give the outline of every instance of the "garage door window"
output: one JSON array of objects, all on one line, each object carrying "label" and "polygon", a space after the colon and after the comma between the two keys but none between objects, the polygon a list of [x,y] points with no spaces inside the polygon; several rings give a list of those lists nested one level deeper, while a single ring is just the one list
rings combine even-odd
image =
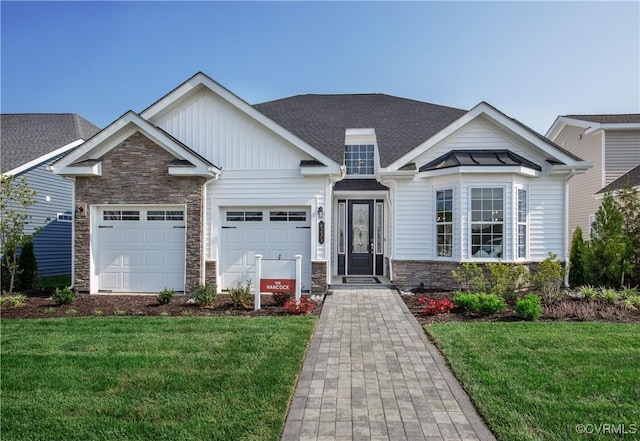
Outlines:
[{"label": "garage door window", "polygon": [[136,211],[108,210],[103,211],[103,221],[140,221],[140,211]]},{"label": "garage door window", "polygon": [[225,219],[229,222],[261,222],[263,219],[263,215],[262,211],[228,211]]},{"label": "garage door window", "polygon": [[184,221],[184,211],[178,210],[148,210],[147,213],[147,221]]},{"label": "garage door window", "polygon": [[305,211],[270,211],[270,221],[276,221],[276,222],[280,221],[284,222],[288,221],[293,222],[306,222],[307,218]]}]

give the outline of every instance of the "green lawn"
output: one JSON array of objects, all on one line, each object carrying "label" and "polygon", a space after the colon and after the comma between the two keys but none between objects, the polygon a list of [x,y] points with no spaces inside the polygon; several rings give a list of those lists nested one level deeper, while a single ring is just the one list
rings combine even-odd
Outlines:
[{"label": "green lawn", "polygon": [[288,404],[316,319],[312,317],[265,318],[208,318],[93,317],[85,318],[30,320],[1,320],[1,440],[277,440],[282,429]]},{"label": "green lawn", "polygon": [[[633,441],[640,439],[640,326],[628,324],[590,323],[454,323],[427,325],[426,329],[443,352],[479,410],[500,441],[551,440],[608,440],[619,439]],[[614,434],[625,429],[627,434]]]}]

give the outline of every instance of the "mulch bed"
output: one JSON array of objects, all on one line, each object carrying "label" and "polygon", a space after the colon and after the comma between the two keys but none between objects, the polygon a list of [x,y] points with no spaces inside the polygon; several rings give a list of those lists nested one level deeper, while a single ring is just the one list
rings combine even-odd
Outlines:
[{"label": "mulch bed", "polygon": [[[217,307],[211,308],[201,307],[189,302],[190,296],[175,296],[169,304],[159,305],[154,295],[110,295],[77,295],[72,305],[56,305],[54,301],[45,296],[27,297],[22,305],[16,306],[1,306],[0,311],[0,318],[41,318],[83,316],[201,316],[209,317],[222,316],[242,316],[253,317],[276,316],[289,316],[282,306],[271,305],[269,300],[262,300],[262,309],[257,311],[238,308],[231,303],[226,295],[219,295]],[[317,303],[311,315],[319,315],[322,308],[322,303]]]},{"label": "mulch bed", "polygon": [[[543,308],[543,312],[539,321],[555,322],[562,321],[592,321],[626,323],[640,323],[640,311],[627,309],[617,306],[594,302],[590,303],[577,315],[573,306],[579,305],[582,300],[566,298],[556,303],[553,308]],[[455,309],[449,314],[428,315],[424,314],[425,305],[418,302],[419,298],[423,297],[436,300],[447,299],[452,300],[453,292],[433,291],[424,291],[408,294],[403,292],[401,296],[410,311],[421,325],[437,323],[456,322],[501,322],[522,321],[513,310],[512,304],[504,311],[498,314],[489,316],[467,315]]]}]

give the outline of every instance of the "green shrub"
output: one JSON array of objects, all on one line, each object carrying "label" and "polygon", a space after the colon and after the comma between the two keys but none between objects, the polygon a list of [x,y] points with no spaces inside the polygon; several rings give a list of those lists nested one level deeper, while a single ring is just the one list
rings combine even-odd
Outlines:
[{"label": "green shrub", "polygon": [[173,289],[164,288],[156,297],[157,302],[161,305],[164,305],[170,303],[173,298],[175,294],[175,290]]},{"label": "green shrub", "polygon": [[581,227],[577,225],[572,238],[570,254],[569,277],[569,282],[570,286],[579,286],[585,283],[584,267],[585,263],[584,261],[586,249],[586,245],[584,241]]},{"label": "green shrub", "polygon": [[66,312],[67,315],[73,316],[77,315],[77,310],[76,310],[72,308],[73,309],[68,309]]},{"label": "green shrub", "polygon": [[529,276],[528,271],[523,265],[509,263],[491,263],[487,265],[489,272],[489,283],[490,291],[506,300],[510,300],[516,297],[516,292],[524,288],[528,283]]},{"label": "green shrub", "polygon": [[272,303],[276,306],[283,306],[289,301],[292,299],[293,295],[292,293],[276,292],[272,294]]},{"label": "green shrub", "polygon": [[239,281],[234,288],[229,288],[229,294],[232,304],[236,307],[246,309],[251,309],[252,301],[250,289],[251,285],[251,280],[247,280],[246,285]]},{"label": "green shrub", "polygon": [[623,299],[632,298],[636,297],[640,295],[640,292],[637,287],[624,287],[620,293],[620,297]]},{"label": "green shrub", "polygon": [[617,291],[615,289],[611,288],[601,288],[600,294],[600,298],[606,303],[613,304],[619,299],[619,295]]},{"label": "green shrub", "polygon": [[478,313],[482,315],[490,315],[495,314],[507,308],[505,300],[495,294],[477,293],[470,293],[456,292],[453,297],[454,304],[468,314]]},{"label": "green shrub", "polygon": [[534,294],[530,294],[517,301],[515,307],[515,311],[518,316],[524,320],[533,321],[538,320],[541,315],[542,306],[540,297]]},{"label": "green shrub", "polygon": [[17,278],[16,289],[19,291],[27,291],[32,289],[36,286],[38,269],[34,248],[33,238],[30,236],[26,236],[23,241],[19,258],[18,259],[18,265],[19,271]]},{"label": "green shrub", "polygon": [[96,309],[95,308],[92,312],[92,315],[95,316],[102,316],[103,314],[102,310]]},{"label": "green shrub", "polygon": [[554,303],[560,296],[560,289],[562,285],[565,274],[565,269],[555,254],[549,252],[549,256],[539,264],[536,272],[533,277],[534,286],[541,291],[541,295],[546,304]]},{"label": "green shrub", "polygon": [[55,308],[51,307],[48,307],[43,310],[43,312],[46,314],[53,314],[55,312]]},{"label": "green shrub", "polygon": [[8,295],[5,293],[4,295],[0,296],[0,306],[19,306],[23,304],[25,299],[26,299],[26,296],[21,294],[13,295]]},{"label": "green shrub", "polygon": [[590,285],[586,285],[586,286],[581,287],[580,291],[584,298],[588,300],[594,300],[598,295],[598,289]]},{"label": "green shrub", "polygon": [[75,298],[75,294],[73,290],[69,287],[63,288],[57,288],[52,295],[53,301],[58,305],[65,305],[72,304]]},{"label": "green shrub", "polygon": [[217,300],[217,291],[216,286],[206,282],[203,286],[202,284],[192,291],[192,297],[199,306],[212,308],[215,307]]},{"label": "green shrub", "polygon": [[483,292],[486,286],[486,279],[482,268],[476,263],[466,263],[451,271],[453,277],[459,285],[461,291],[472,292]]}]

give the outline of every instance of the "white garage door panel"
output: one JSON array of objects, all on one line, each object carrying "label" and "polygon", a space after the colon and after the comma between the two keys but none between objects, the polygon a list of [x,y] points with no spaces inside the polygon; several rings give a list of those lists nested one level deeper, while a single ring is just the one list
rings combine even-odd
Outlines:
[{"label": "white garage door panel", "polygon": [[[162,207],[128,206],[100,209],[97,221],[98,227],[97,251],[95,264],[98,278],[98,289],[102,291],[121,292],[158,292],[165,288],[171,288],[177,291],[184,291],[185,257],[185,220],[147,220],[147,211],[153,211],[154,216],[164,212]],[[120,220],[118,214],[125,212],[139,212],[139,220]],[[184,211],[181,207],[172,207],[168,209]],[[109,212],[109,216],[102,216],[105,209]]]},{"label": "white garage door panel", "polygon": [[[221,250],[219,263],[222,289],[228,289],[235,286],[239,282],[251,281],[255,287],[255,254],[261,254],[266,259],[294,259],[296,254],[303,255],[302,281],[303,289],[309,290],[311,286],[310,249],[311,245],[310,228],[310,216],[308,210],[303,208],[291,209],[279,209],[279,211],[294,211],[306,213],[306,220],[284,221],[274,221],[270,219],[270,212],[277,209],[262,207],[256,208],[248,208],[223,210],[223,227],[221,231]],[[230,221],[226,216],[227,211],[233,211],[236,218],[243,218],[239,213],[246,212],[254,213],[258,211],[263,214],[262,221],[244,221],[240,220]]]}]

